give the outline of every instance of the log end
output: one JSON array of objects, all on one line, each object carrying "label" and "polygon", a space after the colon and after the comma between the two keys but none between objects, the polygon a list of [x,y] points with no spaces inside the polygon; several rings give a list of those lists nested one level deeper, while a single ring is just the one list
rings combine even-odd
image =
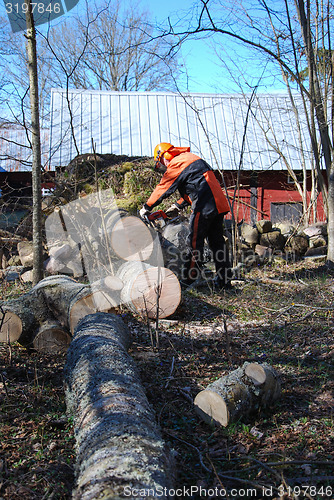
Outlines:
[{"label": "log end", "polygon": [[228,425],[230,418],[228,409],[226,404],[223,398],[216,393],[210,390],[202,390],[196,397],[194,401],[195,411],[206,423],[211,424],[220,425],[224,427]]},{"label": "log end", "polygon": [[255,386],[258,386],[264,384],[266,380],[266,374],[265,370],[263,366],[257,363],[248,363],[245,368],[245,373],[253,382]]},{"label": "log end", "polygon": [[80,320],[86,316],[98,312],[112,312],[115,308],[116,305],[115,302],[110,295],[102,291],[96,291],[88,295],[84,296],[80,299],[74,302],[70,309],[69,320],[70,330],[72,335]]},{"label": "log end", "polygon": [[152,253],[154,244],[152,235],[149,229],[142,220],[134,216],[127,216],[119,219],[113,226],[111,234],[111,245],[116,255],[122,259],[129,261],[144,261],[149,259]]},{"label": "log end", "polygon": [[252,363],[247,363],[244,369],[246,375],[253,383],[256,388],[261,388],[261,403],[264,407],[276,401],[280,397],[281,391],[281,383],[279,374],[269,365],[265,363],[264,364]]},{"label": "log end", "polygon": [[166,268],[159,269],[153,266],[140,274],[134,282],[130,295],[131,302],[135,310],[141,314],[149,317],[155,319],[158,314],[161,319],[171,316],[176,310],[181,300],[181,288],[178,280],[176,276],[173,272]]},{"label": "log end", "polygon": [[18,315],[10,311],[5,311],[0,331],[0,342],[8,342],[12,343],[18,341],[21,335],[23,328],[22,322]]},{"label": "log end", "polygon": [[56,322],[48,321],[41,326],[36,336],[33,341],[33,347],[38,351],[44,353],[48,353],[53,354],[58,353],[62,353],[66,352],[71,342],[71,338],[67,332]]}]

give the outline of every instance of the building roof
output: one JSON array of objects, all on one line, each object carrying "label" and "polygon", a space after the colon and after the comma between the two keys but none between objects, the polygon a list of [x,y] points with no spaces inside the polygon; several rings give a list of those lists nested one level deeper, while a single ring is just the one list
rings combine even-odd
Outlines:
[{"label": "building roof", "polygon": [[[23,127],[15,125],[10,126],[6,124],[0,127],[0,171],[14,172],[27,171],[31,171],[32,165],[32,152],[30,140],[31,134]],[[49,148],[49,129],[41,129],[41,136],[42,165],[48,170]]]},{"label": "building roof", "polygon": [[181,95],[176,93],[156,92],[113,92],[105,91],[53,89],[51,97],[51,117],[50,144],[51,166],[65,166],[78,154],[92,152],[92,138],[96,146],[96,152],[102,154],[109,153],[132,156],[152,156],[155,145],[161,142],[169,142],[175,145],[190,146],[192,151],[202,157],[215,168],[222,168],[226,170],[237,170],[241,162],[243,170],[277,170],[286,169],[286,161],[295,169],[302,169],[303,154],[308,169],[312,158],[303,107],[299,97],[295,97],[299,116],[300,134],[297,126],[296,115],[287,94],[260,94],[256,95],[249,110],[250,95],[231,94],[193,94]]}]

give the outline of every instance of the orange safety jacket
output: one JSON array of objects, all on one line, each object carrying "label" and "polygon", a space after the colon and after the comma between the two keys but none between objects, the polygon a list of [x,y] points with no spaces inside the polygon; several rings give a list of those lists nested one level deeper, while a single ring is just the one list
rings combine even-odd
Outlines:
[{"label": "orange safety jacket", "polygon": [[171,160],[161,180],[145,204],[146,208],[150,210],[161,203],[164,199],[168,197],[178,189],[182,198],[178,203],[179,206],[184,201],[192,205],[193,212],[201,212],[203,216],[208,216],[220,214],[224,214],[230,211],[229,205],[220,185],[212,169],[206,162],[196,155],[190,152],[186,152],[178,155]]}]

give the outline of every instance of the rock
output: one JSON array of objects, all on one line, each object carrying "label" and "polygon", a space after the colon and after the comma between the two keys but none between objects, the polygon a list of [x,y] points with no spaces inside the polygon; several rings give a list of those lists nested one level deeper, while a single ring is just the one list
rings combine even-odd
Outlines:
[{"label": "rock", "polygon": [[272,222],[269,220],[261,220],[256,223],[256,225],[257,229],[260,234],[265,233],[272,231]]},{"label": "rock", "polygon": [[30,270],[25,272],[21,275],[21,280],[25,283],[33,282],[33,272],[34,271]]},{"label": "rock", "polygon": [[292,250],[301,255],[304,255],[307,250],[309,246],[307,237],[300,234],[293,236],[289,239],[288,246],[287,244],[288,248]]},{"label": "rock", "polygon": [[313,259],[320,258],[325,258],[327,254],[327,246],[325,246],[321,247],[309,248],[306,252],[304,256],[304,258],[315,258]]},{"label": "rock", "polygon": [[310,238],[309,241],[309,246],[310,248],[314,248],[323,247],[327,245],[327,242],[324,236],[320,235],[319,236],[315,236]]},{"label": "rock", "polygon": [[250,225],[246,223],[243,223],[240,228],[242,238],[244,239],[247,244],[251,245],[255,245],[258,243],[259,237],[259,233],[257,229]]},{"label": "rock", "polygon": [[310,238],[317,236],[326,236],[327,234],[327,227],[326,223],[316,223],[303,228],[302,233]]},{"label": "rock", "polygon": [[[80,262],[77,260],[72,260],[67,263],[66,268],[72,271],[73,277],[76,278],[82,277],[84,274],[83,268],[81,262]],[[69,272],[65,274],[72,274]]]},{"label": "rock", "polygon": [[276,229],[280,231],[283,235],[286,239],[287,238],[293,234],[295,230],[295,227],[292,225],[288,223],[283,223],[285,222],[276,224],[275,225],[273,229],[275,230]]},{"label": "rock", "polygon": [[22,266],[32,266],[33,264],[33,246],[32,242],[26,241],[22,241],[18,243],[17,247],[21,262]]},{"label": "rock", "polygon": [[268,232],[261,234],[260,239],[260,245],[278,250],[282,250],[284,247],[286,240],[280,231],[270,231],[272,232]]},{"label": "rock", "polygon": [[52,257],[49,257],[44,263],[44,267],[47,272],[51,274],[56,274],[60,273],[72,275],[73,274],[73,270],[68,267],[64,264],[56,259]]},{"label": "rock", "polygon": [[259,244],[255,246],[255,253],[258,255],[262,258],[270,258],[272,255],[272,249],[266,246],[260,245]]}]

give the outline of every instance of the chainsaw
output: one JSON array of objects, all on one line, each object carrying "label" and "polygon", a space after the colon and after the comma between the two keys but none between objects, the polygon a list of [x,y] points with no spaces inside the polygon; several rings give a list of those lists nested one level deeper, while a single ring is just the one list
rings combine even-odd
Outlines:
[{"label": "chainsaw", "polygon": [[148,225],[152,226],[156,229],[161,229],[167,225],[168,223],[176,221],[175,220],[175,218],[170,218],[164,211],[160,210],[153,212],[143,218],[144,222]]}]

